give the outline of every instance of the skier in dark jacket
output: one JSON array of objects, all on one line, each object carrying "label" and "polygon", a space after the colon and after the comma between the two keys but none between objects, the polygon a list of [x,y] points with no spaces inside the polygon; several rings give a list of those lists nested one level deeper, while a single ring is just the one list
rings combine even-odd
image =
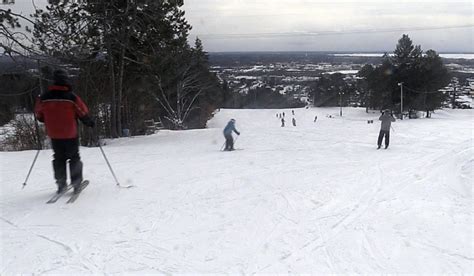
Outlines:
[{"label": "skier in dark jacket", "polygon": [[234,142],[232,134],[232,132],[234,132],[238,135],[240,135],[240,132],[237,131],[235,127],[235,119],[231,119],[226,126],[223,131],[224,136],[226,140],[225,145],[224,151],[230,151],[234,150]]},{"label": "skier in dark jacket", "polygon": [[77,119],[87,126],[94,127],[95,123],[89,116],[89,112],[87,107],[80,97],[73,93],[68,81],[67,73],[63,70],[55,70],[53,74],[54,84],[48,87],[48,91],[44,93],[37,99],[35,107],[35,112],[37,119],[45,124],[47,134],[51,139],[52,146],[54,153],[53,166],[54,174],[58,188],[57,192],[61,194],[67,187],[66,176],[66,165],[68,159],[69,164],[71,183],[76,194],[80,190],[80,186],[83,179],[82,172],[83,165],[80,159],[79,150],[79,143],[77,127]]},{"label": "skier in dark jacket", "polygon": [[381,127],[378,138],[378,148],[379,150],[382,144],[382,141],[385,135],[385,149],[387,149],[389,145],[390,133],[391,123],[396,121],[389,110],[385,110],[379,118],[380,122],[381,121]]}]

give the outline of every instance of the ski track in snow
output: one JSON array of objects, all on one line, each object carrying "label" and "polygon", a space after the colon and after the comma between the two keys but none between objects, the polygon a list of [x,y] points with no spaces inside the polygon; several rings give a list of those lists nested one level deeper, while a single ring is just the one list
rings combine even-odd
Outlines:
[{"label": "ski track in snow", "polygon": [[[376,141],[379,129],[378,113],[365,113],[363,109],[344,108],[344,117],[339,117],[337,108],[295,109],[298,126],[281,128],[275,114],[284,110],[221,110],[209,123],[209,129],[184,131],[163,131],[155,135],[109,140],[104,149],[122,185],[135,185],[134,189],[117,189],[99,150],[95,148],[81,148],[85,177],[92,182],[75,203],[66,205],[68,195],[51,205],[44,204],[55,190],[51,165],[51,150],[42,150],[27,187],[21,191],[21,185],[35,151],[0,152],[0,228],[1,250],[0,275],[27,273],[41,274],[82,273],[156,273],[168,275],[179,273],[235,273],[244,274],[267,273],[438,273],[473,273],[472,191],[473,179],[473,112],[469,110],[453,110],[437,111],[431,119],[406,120],[394,122],[390,148],[376,150]],[[235,152],[219,152],[223,142],[221,131],[230,118],[235,118],[241,135],[237,141]],[[368,119],[373,119],[375,124],[366,124]],[[316,114],[319,121],[313,123]]]}]

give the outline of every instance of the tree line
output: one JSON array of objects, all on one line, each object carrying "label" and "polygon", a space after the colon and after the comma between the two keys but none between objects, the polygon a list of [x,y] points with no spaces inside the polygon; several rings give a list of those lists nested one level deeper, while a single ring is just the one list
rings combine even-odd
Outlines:
[{"label": "tree line", "polygon": [[[210,72],[208,58],[201,41],[197,38],[193,46],[188,44],[188,36],[192,26],[186,21],[183,9],[183,1],[123,0],[99,1],[50,1],[45,10],[37,10],[31,19],[14,13],[9,10],[0,10],[1,34],[9,40],[0,42],[1,49],[12,57],[23,56],[40,61],[38,93],[50,83],[52,70],[59,65],[67,68],[72,75],[74,91],[82,97],[91,110],[101,135],[109,137],[120,137],[123,129],[129,129],[132,135],[143,134],[146,128],[144,120],[160,118],[169,129],[199,128],[204,127],[216,108],[220,107],[222,100],[222,88],[215,74]],[[28,20],[33,26],[32,30],[26,26],[25,31],[31,33],[20,37],[15,29],[21,28],[20,20]],[[27,73],[23,78],[32,78]]]},{"label": "tree line", "polygon": [[408,35],[403,35],[399,40],[392,55],[385,54],[380,65],[365,64],[359,71],[355,81],[347,81],[343,74],[324,75],[312,85],[310,95],[315,106],[345,106],[350,105],[363,106],[369,109],[391,109],[396,113],[401,113],[402,98],[401,89],[403,89],[403,112],[411,114],[417,111],[426,111],[428,118],[433,110],[442,107],[448,96],[440,90],[449,84],[451,75],[436,51],[428,50],[424,53],[419,45],[414,45]]}]

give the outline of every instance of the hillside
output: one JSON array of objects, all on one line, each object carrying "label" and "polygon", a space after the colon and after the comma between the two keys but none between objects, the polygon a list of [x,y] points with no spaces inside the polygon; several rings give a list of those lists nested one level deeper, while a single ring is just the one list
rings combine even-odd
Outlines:
[{"label": "hillside", "polygon": [[[92,182],[74,204],[65,204],[67,196],[51,206],[45,203],[55,190],[51,165],[51,150],[42,151],[26,189],[20,189],[35,152],[0,152],[1,259],[0,275],[22,273],[246,273],[473,273],[472,199],[473,169],[473,110],[438,110],[431,119],[406,120],[394,122],[389,149],[375,150],[379,126],[377,113],[366,114],[364,109],[344,109],[344,117],[338,117],[338,108],[296,109],[297,127],[290,126],[291,110],[285,110],[288,127],[282,128],[275,114],[284,110],[222,110],[208,123],[208,129],[185,131],[163,131],[155,135],[109,140],[104,149],[122,185],[135,185],[130,189],[118,189],[98,148],[81,148],[85,177]],[[231,117],[237,120],[237,129],[241,132],[234,152],[219,152],[224,141],[221,131]],[[366,124],[369,119],[375,120],[373,124]],[[312,122],[316,114],[319,121]]]}]

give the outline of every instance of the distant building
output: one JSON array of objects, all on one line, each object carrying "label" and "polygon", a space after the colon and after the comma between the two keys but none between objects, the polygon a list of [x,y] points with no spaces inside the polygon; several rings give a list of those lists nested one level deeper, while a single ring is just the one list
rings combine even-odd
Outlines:
[{"label": "distant building", "polygon": [[469,85],[468,88],[469,86],[469,95],[472,97],[474,97],[474,78],[467,78],[467,81]]}]

